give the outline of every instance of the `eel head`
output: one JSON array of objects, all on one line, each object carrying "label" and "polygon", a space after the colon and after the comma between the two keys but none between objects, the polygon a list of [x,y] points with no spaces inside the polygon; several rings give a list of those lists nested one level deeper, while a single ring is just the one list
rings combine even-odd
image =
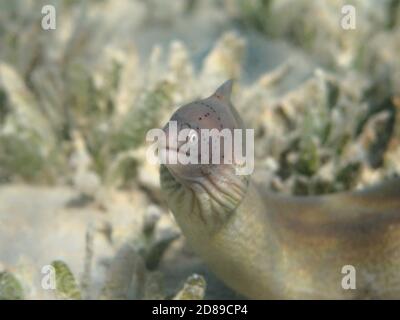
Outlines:
[{"label": "eel head", "polygon": [[[246,194],[249,181],[249,175],[238,175],[235,170],[239,164],[235,155],[235,139],[245,146],[245,140],[243,136],[239,139],[234,134],[235,129],[240,129],[243,134],[243,122],[231,103],[232,80],[229,80],[219,87],[210,97],[184,105],[177,110],[164,128],[166,138],[163,144],[159,145],[159,150],[164,153],[165,164],[161,166],[161,188],[167,193],[167,197],[170,207],[176,216],[192,214],[198,216],[200,221],[213,229],[222,225],[238,206]],[[223,139],[225,133],[231,136],[231,141]],[[180,156],[189,160],[180,161]]]}]

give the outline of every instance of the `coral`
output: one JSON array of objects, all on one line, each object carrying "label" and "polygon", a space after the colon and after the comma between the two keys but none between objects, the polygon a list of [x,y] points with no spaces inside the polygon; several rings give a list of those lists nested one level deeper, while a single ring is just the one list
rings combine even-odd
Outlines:
[{"label": "coral", "polygon": [[81,299],[82,295],[81,296],[81,291],[73,274],[66,263],[58,260],[51,263],[53,267],[55,272],[56,284],[56,296],[60,299]]},{"label": "coral", "polygon": [[6,271],[2,271],[1,273],[0,271],[0,300],[19,300],[24,299],[24,294],[23,289],[20,283],[16,277],[11,273]]}]

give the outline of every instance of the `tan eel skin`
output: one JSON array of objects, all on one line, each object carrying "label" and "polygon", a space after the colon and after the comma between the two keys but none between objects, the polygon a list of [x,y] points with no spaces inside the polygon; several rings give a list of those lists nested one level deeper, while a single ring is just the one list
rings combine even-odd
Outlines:
[{"label": "tan eel skin", "polygon": [[[353,299],[376,298],[400,298],[400,180],[396,179],[363,191],[339,193],[334,195],[302,197],[281,195],[266,191],[256,185],[249,176],[236,175],[233,164],[210,164],[196,165],[169,164],[161,166],[160,172],[162,188],[166,196],[168,204],[189,244],[214,272],[221,279],[230,287],[244,296],[255,299]],[[206,128],[243,128],[242,121],[230,102],[232,82],[228,80],[209,98],[191,103],[178,109],[170,119],[178,122],[178,128],[191,128],[195,130]],[[353,265],[356,271],[356,289],[345,290],[342,286],[342,268],[346,265]],[[174,153],[180,149],[167,145],[164,149]],[[166,125],[164,129],[168,137],[169,131]]]}]

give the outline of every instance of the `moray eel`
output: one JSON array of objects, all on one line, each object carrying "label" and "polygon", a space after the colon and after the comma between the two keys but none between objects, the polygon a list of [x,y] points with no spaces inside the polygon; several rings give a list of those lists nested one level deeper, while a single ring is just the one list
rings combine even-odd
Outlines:
[{"label": "moray eel", "polygon": [[[400,298],[400,179],[395,179],[365,190],[320,196],[287,196],[271,192],[255,184],[249,175],[236,175],[235,170],[235,161],[231,164],[167,164],[160,167],[161,187],[167,199],[168,205],[189,244],[216,275],[235,291],[251,299],[351,299],[374,298]],[[201,129],[226,128],[230,130],[243,128],[243,122],[230,101],[232,81],[228,81],[208,98],[182,106],[172,116],[170,121],[176,121],[178,129],[189,128],[195,136]],[[347,274],[341,272],[344,266],[354,266],[354,284],[351,288],[343,287],[342,283]],[[170,145],[166,142],[161,147],[168,153],[180,153],[180,144]],[[168,137],[172,134],[166,125],[164,131]]]}]

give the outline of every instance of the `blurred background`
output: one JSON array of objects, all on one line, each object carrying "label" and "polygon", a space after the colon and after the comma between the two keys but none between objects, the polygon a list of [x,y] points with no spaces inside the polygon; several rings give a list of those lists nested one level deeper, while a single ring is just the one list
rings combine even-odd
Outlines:
[{"label": "blurred background", "polygon": [[[147,163],[145,136],[149,129],[162,127],[175,109],[183,104],[211,94],[221,83],[230,78],[236,79],[232,100],[248,127],[256,129],[256,181],[277,192],[292,194],[321,194],[360,188],[400,174],[400,1],[284,0],[149,1],[131,0],[52,1],[0,0],[0,299],[135,299],[240,298],[217,280],[187,246],[164,201],[159,185],[158,168]],[[356,11],[355,29],[347,30],[342,27],[342,6],[352,4]],[[43,30],[43,5],[53,5],[56,13],[56,29]],[[47,264],[56,270],[57,290],[46,290]]]}]

